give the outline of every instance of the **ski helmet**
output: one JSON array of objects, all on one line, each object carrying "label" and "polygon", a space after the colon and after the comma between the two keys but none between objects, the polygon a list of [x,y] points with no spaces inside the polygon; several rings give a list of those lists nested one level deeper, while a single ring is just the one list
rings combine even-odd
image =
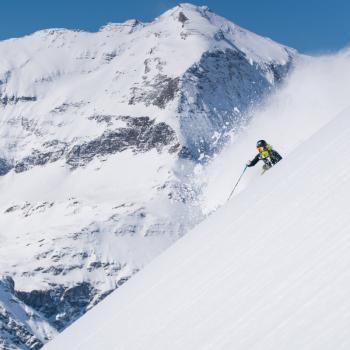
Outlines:
[{"label": "ski helmet", "polygon": [[259,140],[257,143],[256,147],[258,148],[261,147],[266,147],[267,145],[266,141],[264,140]]}]

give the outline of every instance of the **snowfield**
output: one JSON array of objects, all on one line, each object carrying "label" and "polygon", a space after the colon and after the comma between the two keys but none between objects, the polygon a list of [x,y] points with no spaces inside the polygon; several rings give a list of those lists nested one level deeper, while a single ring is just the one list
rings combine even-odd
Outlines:
[{"label": "snowfield", "polygon": [[348,204],[350,189],[350,165],[347,159],[350,146],[350,110],[349,108],[296,149],[264,176],[257,178],[243,191],[151,263],[124,286],[84,316],[46,346],[46,350],[147,349],[159,350],[170,349],[216,349],[284,349],[348,349],[350,345],[350,302],[348,297],[350,292],[350,210]]}]

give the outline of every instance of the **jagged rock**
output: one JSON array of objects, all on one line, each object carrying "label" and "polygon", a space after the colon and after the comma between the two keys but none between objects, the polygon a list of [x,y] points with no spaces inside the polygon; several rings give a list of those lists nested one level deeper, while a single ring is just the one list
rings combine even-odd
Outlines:
[{"label": "jagged rock", "polygon": [[[19,300],[15,291],[15,285],[13,279],[9,276],[5,276],[0,279],[0,349],[6,349],[37,350],[41,348],[45,342],[49,340],[55,332],[48,324],[46,320],[42,318],[39,314]],[[41,324],[45,324],[44,328],[40,330],[33,327],[37,323],[41,329]]]},{"label": "jagged rock", "polygon": [[[178,146],[175,133],[168,125],[162,122],[156,123],[148,117],[143,117],[133,118],[125,116],[118,118],[126,122],[126,127],[104,132],[100,137],[80,145],[75,145],[69,151],[67,143],[56,140],[44,143],[42,147],[47,150],[46,152],[35,150],[28,156],[15,164],[14,168],[16,173],[20,173],[28,170],[36,166],[42,166],[48,163],[56,162],[66,156],[66,163],[74,168],[78,166],[85,165],[95,157],[121,152],[127,149],[132,149],[135,153],[146,152],[154,148],[160,151],[167,146],[172,146],[168,152],[176,152]],[[4,175],[13,168],[6,160],[0,159],[0,176]],[[114,116],[94,116],[93,118],[100,123],[103,121],[112,126],[111,120]]]},{"label": "jagged rock", "polygon": [[83,106],[89,103],[87,103],[83,101],[78,101],[80,102],[64,103],[56,107],[52,110],[49,112],[54,113],[61,113],[66,112],[69,110],[73,109],[73,110]]},{"label": "jagged rock", "polygon": [[71,287],[59,286],[53,289],[47,290],[34,290],[30,292],[25,292],[17,291],[18,298],[31,307],[44,315],[56,329],[61,330],[85,313],[93,298],[96,293],[93,287],[88,283],[84,282]]},{"label": "jagged rock", "polygon": [[6,292],[10,292],[8,293],[14,294],[14,288],[15,284],[13,278],[9,276],[5,276],[0,279],[0,287]]},{"label": "jagged rock", "polygon": [[8,95],[2,96],[0,93],[0,104],[4,105],[5,106],[9,104],[16,104],[19,102],[33,102],[37,101],[37,97],[35,96],[6,96]]},{"label": "jagged rock", "polygon": [[[165,75],[159,74],[151,81],[145,81],[141,87],[133,87],[131,90],[131,97],[128,104],[133,105],[142,102],[147,106],[152,105],[158,106],[158,107],[163,109],[166,107],[167,103],[173,100],[179,90],[179,86],[180,78],[171,78]],[[147,68],[145,71],[147,72]]]},{"label": "jagged rock", "polygon": [[181,13],[180,11],[178,18],[179,21],[183,24],[187,21],[189,20],[182,11]]},{"label": "jagged rock", "polygon": [[[98,291],[89,283],[85,282],[79,283],[71,287],[62,286],[58,286],[45,290],[34,290],[30,292],[17,291],[16,296],[24,303],[42,314],[57,330],[61,331],[85,313],[91,307],[102,300],[116,288],[120,286],[128,280],[128,278],[121,278],[118,282],[115,288],[102,292]],[[96,263],[95,269],[104,265]]]},{"label": "jagged rock", "polygon": [[0,159],[0,176],[6,175],[13,167],[13,166],[8,160],[1,158]]},{"label": "jagged rock", "polygon": [[148,117],[133,118],[125,117],[123,118],[127,123],[127,127],[118,129],[114,131],[106,131],[98,138],[86,143],[79,145],[75,145],[67,155],[66,159],[66,163],[73,167],[85,165],[97,156],[102,156],[119,152],[129,149],[133,150],[135,153],[146,152],[154,148],[160,151],[167,146],[176,144],[176,136],[174,131],[166,123],[156,123]]},{"label": "jagged rock", "polygon": [[15,172],[18,173],[28,170],[35,166],[40,166],[57,161],[57,160],[61,159],[66,152],[68,147],[67,143],[56,140],[46,141],[42,146],[42,148],[45,149],[45,152],[37,150],[33,150],[31,154],[15,164]]},{"label": "jagged rock", "polygon": [[[281,65],[275,64],[264,67],[254,64],[242,52],[233,48],[222,51],[207,52],[203,55],[199,63],[192,66],[186,73],[183,82],[178,112],[181,116],[180,123],[182,134],[186,141],[183,149],[180,155],[185,158],[196,159],[204,155],[210,156],[219,150],[227,141],[233,129],[238,129],[249,120],[249,111],[261,101],[286,75],[290,68],[290,65]],[[212,135],[216,132],[221,136],[213,143]],[[271,74],[275,81],[269,81],[267,72]],[[224,40],[224,33],[222,38],[219,40]]]}]

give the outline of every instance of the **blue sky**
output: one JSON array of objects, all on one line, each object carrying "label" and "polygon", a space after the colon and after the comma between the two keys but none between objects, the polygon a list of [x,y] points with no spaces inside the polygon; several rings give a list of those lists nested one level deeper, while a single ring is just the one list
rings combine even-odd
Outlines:
[{"label": "blue sky", "polygon": [[[198,1],[194,0],[190,3],[201,5],[207,5],[215,12],[250,30],[307,53],[320,53],[338,50],[350,44],[350,0],[296,0],[292,1],[284,0],[206,0]],[[135,18],[145,21],[149,21],[166,10],[184,1],[162,0],[63,0],[56,1],[41,0],[1,1],[0,22],[0,39],[21,36],[42,28],[61,27],[74,28],[95,31],[101,26],[109,22],[121,22],[131,18]]]}]

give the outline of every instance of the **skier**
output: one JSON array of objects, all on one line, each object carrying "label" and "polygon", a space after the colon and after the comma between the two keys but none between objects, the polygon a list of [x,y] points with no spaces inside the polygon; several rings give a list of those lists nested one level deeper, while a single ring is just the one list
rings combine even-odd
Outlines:
[{"label": "skier", "polygon": [[252,161],[248,161],[247,163],[247,167],[251,167],[256,165],[259,160],[263,160],[264,164],[263,166],[263,170],[262,174],[272,167],[274,165],[279,162],[282,158],[280,154],[277,151],[273,150],[272,146],[268,144],[265,140],[259,140],[256,146],[259,152]]}]

